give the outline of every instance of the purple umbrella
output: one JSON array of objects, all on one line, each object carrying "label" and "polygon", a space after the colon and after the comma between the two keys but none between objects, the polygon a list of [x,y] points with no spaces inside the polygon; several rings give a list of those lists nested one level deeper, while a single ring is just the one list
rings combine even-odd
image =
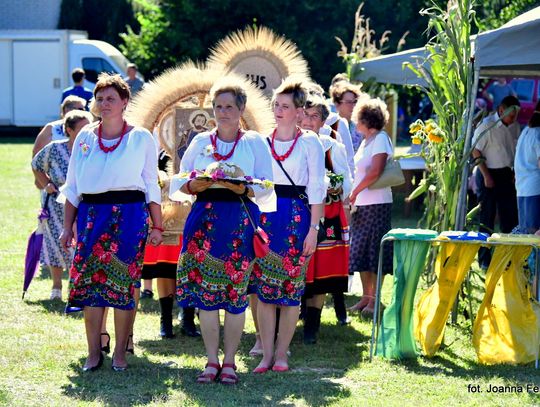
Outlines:
[{"label": "purple umbrella", "polygon": [[37,228],[29,237],[25,259],[24,281],[22,298],[24,299],[25,294],[29,286],[37,271],[39,262],[40,254],[43,242],[43,221],[49,218],[49,213],[46,207],[49,199],[49,195],[47,195],[43,206],[39,213],[38,218],[39,223]]}]

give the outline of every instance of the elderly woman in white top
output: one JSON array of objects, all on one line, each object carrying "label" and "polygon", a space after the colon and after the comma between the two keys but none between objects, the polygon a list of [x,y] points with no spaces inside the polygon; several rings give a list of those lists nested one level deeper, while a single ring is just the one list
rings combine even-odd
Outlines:
[{"label": "elderly woman in white top", "polygon": [[[368,318],[373,316],[375,301],[376,279],[379,257],[379,247],[381,239],[391,228],[392,191],[390,187],[375,189],[369,188],[381,175],[387,162],[393,154],[393,149],[389,136],[383,129],[389,118],[389,114],[385,103],[378,98],[367,100],[361,99],[355,108],[352,118],[357,124],[357,129],[365,136],[355,156],[355,172],[353,190],[350,196],[351,205],[356,205],[356,211],[352,214],[351,229],[351,241],[349,270],[351,274],[359,270],[363,289],[362,299],[350,309],[362,312],[362,316]],[[393,269],[392,249],[391,245],[385,245],[383,256],[383,274],[391,274]]]},{"label": "elderly woman in white top", "polygon": [[155,140],[147,130],[129,125],[124,119],[123,114],[130,97],[129,87],[119,75],[101,74],[94,90],[96,110],[101,118],[100,123],[82,129],[75,141],[69,165],[66,183],[60,190],[66,199],[64,227],[60,240],[66,247],[70,246],[73,238],[73,226],[77,220],[77,240],[73,262],[70,272],[70,293],[65,312],[84,311],[89,354],[83,371],[95,370],[102,365],[103,357],[101,352],[100,331],[105,307],[115,307],[116,344],[112,364],[114,371],[123,371],[127,369],[126,348],[135,306],[134,293],[139,288],[144,251],[148,233],[148,216],[152,221],[153,226],[148,239],[155,246],[162,242],[161,195],[158,183],[157,148]]},{"label": "elderly woman in white top", "polygon": [[[272,163],[277,201],[277,211],[273,213],[262,213],[261,218],[261,226],[270,236],[270,253],[259,261],[254,270],[255,279],[252,290],[256,292],[259,301],[257,307],[258,324],[263,350],[263,357],[254,373],[264,373],[270,369],[281,372],[288,370],[288,359],[287,352],[298,320],[300,300],[305,288],[305,277],[309,258],[316,250],[319,221],[323,214],[323,202],[326,195],[324,159],[323,148],[316,134],[297,128],[297,122],[303,113],[307,92],[302,83],[292,79],[284,81],[275,92],[272,103],[277,126],[266,139],[267,145],[272,155]],[[277,306],[281,309],[277,342],[274,353],[274,341]]]},{"label": "elderly woman in white top", "polygon": [[67,113],[64,120],[65,132],[68,137],[63,140],[55,141],[48,144],[39,151],[32,161],[32,167],[37,182],[38,188],[43,190],[42,205],[49,213],[49,217],[42,221],[43,228],[44,242],[40,255],[40,262],[50,268],[53,285],[51,292],[50,299],[62,299],[62,271],[70,267],[73,254],[72,250],[66,250],[60,246],[59,237],[63,228],[64,214],[64,205],[56,201],[58,190],[65,182],[71,153],[75,139],[81,129],[93,120],[92,115],[85,111],[75,110]]},{"label": "elderly woman in white top", "polygon": [[[180,307],[199,307],[200,326],[208,358],[204,371],[197,378],[197,383],[210,383],[217,379],[224,384],[235,384],[239,381],[236,374],[235,356],[241,337],[245,320],[245,310],[248,304],[247,289],[255,258],[253,242],[254,230],[250,220],[256,222],[259,216],[259,210],[274,211],[276,204],[274,190],[258,184],[249,184],[250,179],[272,179],[271,157],[262,137],[255,132],[242,130],[240,121],[247,102],[246,84],[236,77],[225,77],[214,84],[210,91],[217,127],[211,131],[198,134],[192,141],[184,154],[180,166],[180,175],[173,178],[170,187],[170,197],[174,200],[182,200],[183,193],[197,197],[184,226],[182,249],[178,263],[176,296]],[[242,178],[248,182],[234,183],[226,181],[225,172],[216,170],[211,179],[199,179],[195,176],[198,170],[203,171],[210,165],[218,166],[228,169],[242,170]],[[224,358],[221,366],[218,359],[219,343],[219,312],[222,308],[225,312],[224,329]]]},{"label": "elderly woman in white top", "polygon": [[329,114],[329,107],[321,97],[311,96],[307,100],[301,128],[317,133],[325,151],[325,166],[328,176],[328,187],[324,210],[324,219],[318,246],[310,261],[306,277],[306,285],[305,296],[307,305],[304,322],[304,344],[316,344],[317,334],[319,330],[321,313],[325,298],[327,293],[342,295],[348,289],[349,230],[343,202],[348,206],[349,198],[352,187],[352,178],[349,170],[346,150],[344,145],[336,140],[337,134],[333,130],[329,136],[319,134]]}]

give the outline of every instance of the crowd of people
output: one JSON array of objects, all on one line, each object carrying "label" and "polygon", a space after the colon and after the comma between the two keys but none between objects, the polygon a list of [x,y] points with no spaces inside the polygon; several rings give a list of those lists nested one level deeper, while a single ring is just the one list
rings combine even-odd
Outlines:
[{"label": "crowd of people", "polygon": [[[148,130],[128,124],[123,115],[134,91],[131,74],[126,81],[117,75],[101,74],[95,87],[89,114],[84,98],[69,95],[62,104],[63,120],[47,125],[36,140],[32,164],[38,188],[42,190],[42,203],[50,212],[41,262],[51,268],[53,279],[52,299],[62,298],[62,269],[69,269],[69,293],[65,312],[83,311],[89,352],[83,370],[92,372],[103,366],[104,354],[110,352],[110,338],[106,325],[108,307],[114,309],[115,343],[111,367],[116,371],[125,371],[128,365],[127,352],[133,352],[133,331],[142,278],[150,281],[156,277],[161,311],[160,336],[174,338],[172,310],[175,300],[183,311],[182,333],[194,337],[202,335],[208,361],[196,382],[237,384],[235,358],[245,324],[245,311],[250,305],[257,333],[250,355],[262,357],[253,373],[282,372],[289,370],[289,347],[299,319],[303,319],[304,344],[316,344],[326,293],[333,296],[337,320],[343,325],[349,323],[344,298],[350,276],[359,271],[363,290],[362,298],[348,310],[369,318],[373,316],[380,240],[391,228],[392,188],[369,188],[378,180],[394,152],[391,139],[384,129],[390,117],[385,102],[366,94],[340,74],[331,84],[329,104],[320,85],[288,77],[275,91],[271,101],[276,127],[267,135],[244,129],[240,121],[248,103],[245,83],[229,75],[216,82],[210,92],[216,128],[195,135],[182,156],[179,173],[170,178],[168,194],[171,200],[193,202],[178,244],[162,244],[161,188],[158,179],[158,142]],[[519,130],[512,127],[515,117],[507,114],[508,107],[516,106],[513,95],[502,99],[498,115],[502,117],[502,126],[489,128],[492,133],[476,141],[475,156],[479,162],[485,197],[481,199],[485,218],[492,219],[485,202],[497,206],[498,197],[507,199],[512,174],[505,169],[515,162],[519,223],[531,229],[540,228],[540,179],[538,161],[540,156],[539,107],[518,141]],[[193,176],[214,165],[226,165],[241,172],[245,182],[219,177]],[[392,247],[386,245],[382,261],[384,275],[392,273]],[[221,309],[225,313],[222,364],[219,358]],[[199,310],[200,334],[195,327],[195,310]],[[264,253],[253,243],[262,238]],[[507,223],[517,226],[518,213]],[[502,142],[509,151],[501,152],[497,142]],[[504,215],[512,216],[508,207]]]}]

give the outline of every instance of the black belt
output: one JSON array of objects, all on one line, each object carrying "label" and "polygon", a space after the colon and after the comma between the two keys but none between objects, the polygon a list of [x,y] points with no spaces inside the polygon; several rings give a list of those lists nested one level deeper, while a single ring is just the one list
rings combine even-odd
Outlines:
[{"label": "black belt", "polygon": [[121,191],[109,191],[104,193],[94,194],[82,194],[82,202],[90,204],[122,204],[142,202],[146,202],[146,197],[144,192],[137,190],[123,190]]},{"label": "black belt", "polygon": [[201,192],[196,195],[196,200],[202,202],[214,202],[218,201],[227,202],[240,202],[239,195],[228,189],[224,188],[210,188]]},{"label": "black belt", "polygon": [[[307,196],[305,192],[306,188],[305,186],[298,186],[289,185],[275,184],[274,189],[277,197],[294,198],[299,198],[299,193],[303,195],[307,198]],[[303,199],[305,198],[300,198]]]}]

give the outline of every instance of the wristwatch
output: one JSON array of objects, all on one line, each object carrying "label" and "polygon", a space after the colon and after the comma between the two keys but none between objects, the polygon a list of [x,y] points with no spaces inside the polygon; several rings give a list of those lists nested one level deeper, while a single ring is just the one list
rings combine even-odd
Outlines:
[{"label": "wristwatch", "polygon": [[310,224],[310,227],[316,230],[317,231],[319,231],[320,227],[319,224]]}]

